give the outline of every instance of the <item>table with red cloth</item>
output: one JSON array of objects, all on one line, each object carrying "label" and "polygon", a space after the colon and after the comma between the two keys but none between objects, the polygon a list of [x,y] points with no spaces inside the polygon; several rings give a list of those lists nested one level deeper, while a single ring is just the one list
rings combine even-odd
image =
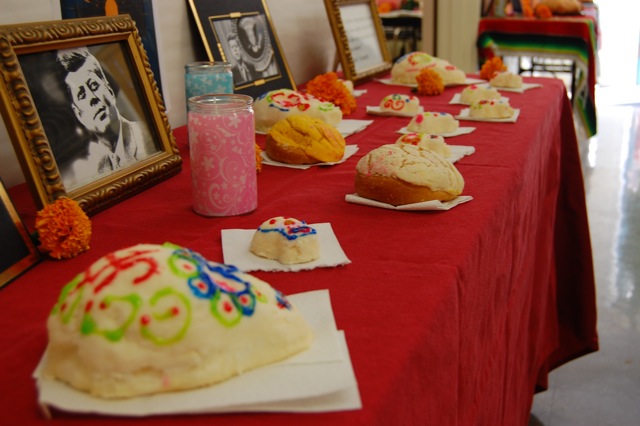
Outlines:
[{"label": "table with red cloth", "polygon": [[[221,229],[254,229],[268,217],[287,215],[313,223],[329,222],[351,263],[345,266],[298,272],[253,272],[286,294],[328,288],[338,328],[344,330],[362,402],[362,409],[322,413],[253,413],[123,418],[53,412],[61,424],[167,424],[186,421],[193,425],[324,425],[427,424],[450,425],[526,425],[535,390],[546,388],[548,371],[598,348],[592,258],[582,174],[570,103],[563,83],[558,79],[524,78],[543,86],[521,94],[509,92],[510,103],[521,111],[516,123],[461,122],[463,126],[475,126],[475,132],[447,139],[448,144],[474,146],[477,151],[456,163],[465,180],[464,194],[474,198],[448,211],[403,212],[348,203],[344,195],[354,193],[355,166],[359,158],[378,145],[394,142],[409,118],[367,116],[366,105],[378,105],[382,97],[391,93],[411,93],[407,87],[392,87],[373,80],[357,88],[367,90],[358,99],[358,110],[346,118],[375,120],[366,130],[347,137],[347,143],[359,146],[359,152],[342,164],[301,170],[265,165],[258,177],[259,205],[253,213],[237,217],[207,218],[196,215],[191,208],[190,164],[186,128],[177,128],[174,132],[185,161],[181,173],[92,217],[93,233],[90,250],[71,260],[44,260],[0,291],[0,363],[2,367],[0,409],[5,424],[45,423],[37,407],[37,389],[31,376],[47,344],[45,322],[63,285],[105,253],[134,244],[171,242],[196,250],[213,261],[222,261]],[[428,110],[458,113],[461,107],[448,102],[462,87],[447,88],[441,96],[421,97],[421,104]],[[29,227],[34,220],[33,204],[25,185],[9,191],[22,217]],[[258,143],[264,147],[265,136],[257,136]]]},{"label": "table with red cloth", "polygon": [[585,128],[588,137],[595,135],[597,130],[595,95],[597,48],[597,30],[595,17],[589,16],[572,16],[570,17],[555,17],[547,19],[523,18],[483,18],[479,20],[477,42],[480,64],[495,56],[508,56],[570,59],[575,65],[572,75],[574,90],[572,94],[573,104]]}]

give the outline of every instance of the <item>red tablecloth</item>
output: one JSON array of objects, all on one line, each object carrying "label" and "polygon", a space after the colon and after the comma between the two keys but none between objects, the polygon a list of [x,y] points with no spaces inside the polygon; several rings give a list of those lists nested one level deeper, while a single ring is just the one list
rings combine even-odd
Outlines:
[{"label": "red tablecloth", "polygon": [[[294,273],[254,273],[287,294],[329,288],[338,327],[345,332],[363,404],[361,410],[315,414],[248,414],[169,416],[141,419],[120,419],[55,412],[63,424],[176,424],[177,420],[204,425],[359,424],[526,425],[535,387],[545,387],[549,370],[598,348],[592,261],[581,170],[570,105],[563,84],[555,79],[524,79],[544,86],[521,94],[508,94],[513,106],[522,110],[516,124],[463,122],[478,129],[471,134],[448,139],[449,144],[476,146],[476,153],[456,163],[466,182],[464,193],[474,199],[447,212],[398,212],[346,203],[345,194],[354,193],[355,164],[369,149],[395,140],[408,119],[366,116],[365,105],[376,105],[384,95],[394,92],[408,93],[408,89],[371,82],[362,87],[368,91],[358,99],[358,111],[348,118],[376,120],[364,131],[347,138],[347,144],[357,144],[361,150],[344,164],[301,170],[264,166],[259,178],[259,208],[249,215],[226,218],[201,218],[191,211],[189,162],[185,127],[174,131],[185,159],[183,172],[93,217],[92,250],[74,259],[62,261],[46,260],[0,291],[0,391],[0,409],[5,424],[29,424],[43,421],[37,409],[37,392],[31,375],[47,344],[45,321],[63,284],[104,253],[140,242],[160,243],[168,241],[194,249],[212,260],[222,261],[220,230],[231,228],[253,229],[270,216],[289,215],[313,223],[329,221],[352,264],[342,267]],[[456,113],[461,107],[447,103],[460,88],[448,88],[442,96],[421,98],[426,109]],[[27,223],[34,221],[26,186],[12,189],[13,198]]]}]

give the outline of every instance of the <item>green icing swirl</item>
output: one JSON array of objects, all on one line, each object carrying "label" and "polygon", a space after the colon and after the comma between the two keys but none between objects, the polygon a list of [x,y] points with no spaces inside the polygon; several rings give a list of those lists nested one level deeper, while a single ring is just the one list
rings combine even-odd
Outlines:
[{"label": "green icing swirl", "polygon": [[[150,300],[150,304],[153,308],[162,298],[174,296],[178,298],[184,308],[186,313],[183,326],[172,336],[168,337],[161,337],[153,333],[147,324],[142,324],[141,331],[143,336],[158,345],[166,345],[171,344],[183,339],[190,325],[192,316],[190,303],[187,297],[169,287],[157,292]],[[165,321],[170,320],[176,316],[171,307],[163,312],[155,313],[152,314],[154,319],[158,321]]]}]

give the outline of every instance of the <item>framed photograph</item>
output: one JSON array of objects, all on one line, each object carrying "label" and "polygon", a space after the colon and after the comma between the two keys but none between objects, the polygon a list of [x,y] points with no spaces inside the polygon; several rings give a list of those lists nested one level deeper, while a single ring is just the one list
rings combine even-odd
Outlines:
[{"label": "framed photograph", "polygon": [[210,62],[229,62],[233,68],[234,92],[251,96],[255,98],[271,90],[286,88],[295,90],[296,88],[287,63],[280,46],[265,0],[188,0]]},{"label": "framed photograph", "polygon": [[82,0],[60,0],[61,15],[63,19],[70,19],[103,16],[112,16],[122,14],[129,14],[135,22],[151,66],[158,88],[162,93],[162,86],[153,12],[153,7],[152,0],[96,0],[92,1]]},{"label": "framed photograph", "polygon": [[2,181],[0,179],[0,289],[22,273],[40,261],[41,257],[30,235],[21,220],[11,201]]},{"label": "framed photograph", "polygon": [[157,86],[135,25],[127,14],[114,17],[100,17],[0,26],[0,110],[38,209],[62,196],[75,199],[88,214],[94,214],[179,172],[182,163]]},{"label": "framed photograph", "polygon": [[387,48],[385,36],[380,18],[378,14],[375,0],[324,0],[331,26],[338,53],[338,58],[341,64],[345,79],[351,80],[356,84],[389,71],[393,64]]}]

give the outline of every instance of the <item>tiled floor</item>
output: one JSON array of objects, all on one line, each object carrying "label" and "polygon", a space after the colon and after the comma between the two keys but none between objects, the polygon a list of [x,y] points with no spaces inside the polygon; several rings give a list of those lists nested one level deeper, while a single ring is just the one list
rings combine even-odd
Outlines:
[{"label": "tiled floor", "polygon": [[[582,140],[583,161],[589,218],[596,276],[600,351],[574,360],[551,373],[548,390],[535,396],[530,425],[559,426],[571,426],[640,425],[640,88],[633,79],[629,79],[629,65],[615,67],[608,63],[609,68],[602,67],[596,95],[598,120],[598,133],[596,137]],[[636,49],[625,52],[636,58],[638,34],[631,30],[630,35],[635,35]],[[614,28],[604,26],[603,37],[613,37]],[[627,73],[623,79],[614,74],[617,69]],[[623,22],[618,22],[618,26],[629,33]]]}]

